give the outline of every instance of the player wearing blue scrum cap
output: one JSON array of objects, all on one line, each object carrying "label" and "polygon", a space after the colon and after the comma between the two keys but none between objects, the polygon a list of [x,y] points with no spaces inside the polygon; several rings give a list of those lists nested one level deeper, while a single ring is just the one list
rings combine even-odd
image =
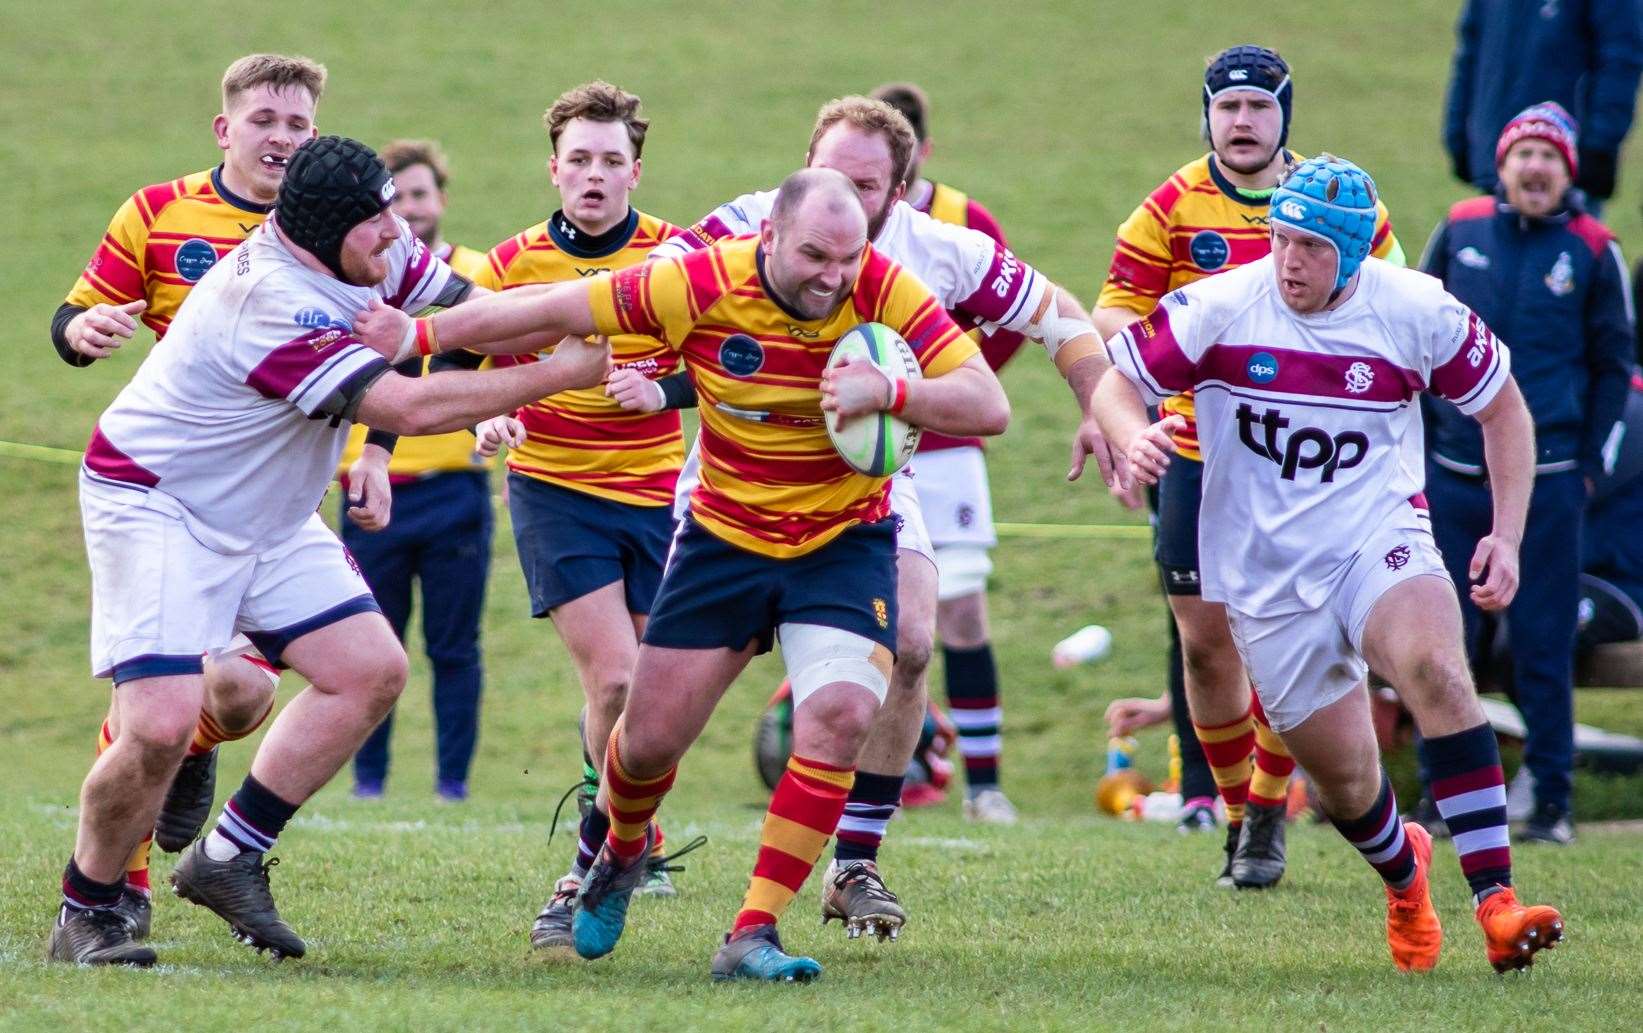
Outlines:
[{"label": "player wearing blue scrum cap", "polygon": [[[1336,261],[1335,276],[1326,301],[1331,302],[1346,288],[1370,253],[1377,220],[1376,187],[1367,173],[1349,161],[1325,154],[1302,162],[1287,174],[1273,195],[1269,217],[1273,231],[1273,253],[1278,255],[1280,234],[1288,244],[1295,230],[1316,240],[1299,242],[1304,251],[1326,245],[1333,250]],[[1299,312],[1313,311],[1318,305],[1295,306]],[[1288,292],[1288,283],[1280,271],[1280,284]],[[1286,294],[1286,299],[1303,300],[1300,296]]]},{"label": "player wearing blue scrum cap", "polygon": [[1353,163],[1326,154],[1301,163],[1281,182],[1271,201],[1271,256],[1168,293],[1153,312],[1107,342],[1115,366],[1096,389],[1095,404],[1107,438],[1124,451],[1138,480],[1152,484],[1170,464],[1179,414],[1149,424],[1145,406],[1191,388],[1204,455],[1201,528],[1240,528],[1239,535],[1199,533],[1203,600],[1224,605],[1233,640],[1273,729],[1316,785],[1324,812],[1386,884],[1388,949],[1399,969],[1424,973],[1438,964],[1443,932],[1429,889],[1431,838],[1421,825],[1401,822],[1392,786],[1380,764],[1364,679],[1370,668],[1396,686],[1423,734],[1486,945],[1487,960],[1498,970],[1521,968],[1563,936],[1563,918],[1553,907],[1520,905],[1514,893],[1500,756],[1467,667],[1457,593],[1434,543],[1423,494],[1421,393],[1446,399],[1480,423],[1490,469],[1494,522],[1470,561],[1471,599],[1485,611],[1503,610],[1518,591],[1518,558],[1533,479],[1533,428],[1504,346],[1477,315],[1432,278],[1368,257],[1377,201],[1373,180]]},{"label": "player wearing blue scrum cap", "polygon": [[[1174,442],[1178,461],[1150,496],[1155,515],[1154,554],[1171,615],[1174,646],[1170,657],[1168,707],[1183,744],[1183,831],[1214,827],[1213,796],[1218,793],[1225,805],[1225,859],[1216,882],[1245,889],[1275,886],[1287,868],[1285,825],[1289,778],[1295,765],[1271,730],[1242,670],[1223,607],[1206,602],[1200,595],[1199,517],[1203,473],[1191,391],[1165,400],[1161,411],[1184,418]],[[1206,277],[1222,275],[1270,254],[1269,214],[1273,195],[1286,170],[1304,159],[1286,148],[1292,126],[1295,86],[1288,63],[1274,49],[1244,43],[1224,49],[1209,60],[1198,88],[1202,111],[1202,131],[1210,151],[1178,169],[1144,199],[1118,229],[1113,258],[1091,319],[1106,339],[1150,312],[1172,291]],[[1370,254],[1402,266],[1403,252],[1382,204]]]}]

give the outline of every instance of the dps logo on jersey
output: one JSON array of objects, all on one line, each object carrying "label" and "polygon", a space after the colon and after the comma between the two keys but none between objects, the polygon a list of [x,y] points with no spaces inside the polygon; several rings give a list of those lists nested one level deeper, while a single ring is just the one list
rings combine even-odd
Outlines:
[{"label": "dps logo on jersey", "polygon": [[1332,483],[1336,472],[1357,466],[1366,456],[1369,443],[1367,435],[1357,431],[1345,431],[1335,435],[1316,427],[1299,427],[1288,434],[1286,441],[1280,444],[1278,431],[1288,429],[1291,421],[1278,410],[1269,408],[1258,416],[1248,403],[1241,403],[1236,412],[1240,441],[1255,454],[1278,464],[1282,479],[1294,481],[1301,470],[1320,470],[1320,483]]}]

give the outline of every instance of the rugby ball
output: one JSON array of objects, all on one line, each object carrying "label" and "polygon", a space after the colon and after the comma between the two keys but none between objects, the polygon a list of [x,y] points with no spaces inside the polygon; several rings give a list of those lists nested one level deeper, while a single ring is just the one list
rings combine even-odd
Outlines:
[{"label": "rugby ball", "polygon": [[[888,477],[906,465],[916,450],[922,430],[886,411],[853,417],[841,424],[837,413],[824,412],[825,427],[832,444],[845,463],[859,473],[873,477]],[[846,362],[870,361],[893,378],[916,380],[923,377],[914,351],[896,331],[881,323],[864,323],[853,328],[837,341],[826,363],[829,370]]]}]

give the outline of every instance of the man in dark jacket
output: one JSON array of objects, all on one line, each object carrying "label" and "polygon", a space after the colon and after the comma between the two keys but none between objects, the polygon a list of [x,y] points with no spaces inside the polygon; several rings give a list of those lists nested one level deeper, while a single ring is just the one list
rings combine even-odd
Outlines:
[{"label": "man in dark jacket", "polygon": [[1575,114],[1583,128],[1576,185],[1587,194],[1591,213],[1614,192],[1618,155],[1632,121],[1643,57],[1643,4],[1637,0],[1467,0],[1457,28],[1458,39],[1446,103],[1444,141],[1457,177],[1487,192],[1495,189],[1496,172],[1492,154],[1497,136],[1511,115],[1541,98],[1553,99]]},{"label": "man in dark jacket", "polygon": [[[1578,606],[1583,512],[1593,485],[1616,462],[1633,348],[1633,312],[1623,259],[1611,232],[1581,208],[1580,194],[1571,187],[1579,168],[1576,124],[1560,106],[1547,102],[1525,110],[1507,124],[1494,147],[1500,183],[1495,195],[1456,203],[1429,243],[1422,267],[1477,313],[1512,349],[1514,373],[1536,423],[1537,474],[1522,548],[1524,583],[1507,614],[1520,708],[1529,732],[1524,758],[1536,781],[1536,805],[1524,838],[1560,843],[1571,842],[1570,799],[1573,744],[1572,663]],[[1469,569],[1479,540],[1489,532],[1491,516],[1486,457],[1477,427],[1450,404],[1432,403],[1427,488],[1436,540],[1455,582],[1463,586],[1478,573]],[[1461,593],[1470,648],[1481,648],[1482,616]]]}]

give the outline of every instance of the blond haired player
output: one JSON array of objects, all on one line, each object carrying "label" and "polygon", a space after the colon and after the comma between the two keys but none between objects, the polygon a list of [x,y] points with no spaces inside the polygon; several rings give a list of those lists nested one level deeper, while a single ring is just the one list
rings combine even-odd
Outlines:
[{"label": "blond haired player", "polygon": [[[1471,556],[1469,598],[1486,611],[1505,609],[1518,589],[1518,557],[1534,474],[1534,430],[1505,347],[1478,316],[1431,277],[1370,257],[1379,214],[1375,184],[1359,166],[1327,154],[1302,162],[1282,179],[1271,200],[1271,255],[1168,293],[1150,315],[1131,324],[1108,341],[1115,365],[1097,389],[1098,413],[1144,482],[1168,469],[1184,417],[1173,413],[1150,425],[1144,407],[1193,387],[1205,447],[1200,543],[1204,602],[1224,606],[1233,641],[1274,729],[1309,774],[1330,821],[1385,882],[1387,948],[1400,971],[1425,972],[1438,965],[1444,933],[1430,891],[1431,836],[1416,822],[1403,822],[1380,758],[1364,678],[1370,668],[1395,685],[1427,741],[1435,791],[1442,800],[1491,964],[1499,971],[1524,967],[1563,937],[1563,921],[1551,906],[1523,906],[1515,896],[1499,749],[1467,668],[1457,592],[1433,540],[1426,504],[1421,394],[1447,399],[1479,423],[1491,473],[1492,527]],[[1210,533],[1226,526],[1243,530],[1236,536]]]},{"label": "blond haired player", "polygon": [[[1198,510],[1203,469],[1192,419],[1191,391],[1166,399],[1161,409],[1184,417],[1176,442],[1180,459],[1157,487],[1155,556],[1172,615],[1171,697],[1181,696],[1171,707],[1184,749],[1185,775],[1191,784],[1182,829],[1207,828],[1215,824],[1203,768],[1204,762],[1227,807],[1228,825],[1220,885],[1259,889],[1276,884],[1286,868],[1284,825],[1288,779],[1295,764],[1267,723],[1238,658],[1222,607],[1200,598]],[[1243,45],[1226,48],[1208,62],[1201,85],[1202,133],[1211,150],[1176,171],[1144,199],[1119,229],[1110,269],[1091,318],[1107,338],[1136,318],[1148,314],[1169,291],[1262,258],[1270,252],[1269,200],[1286,165],[1298,159],[1287,150],[1294,88],[1287,62],[1269,47]],[[1402,250],[1380,204],[1372,244],[1374,256],[1403,265]]]}]

